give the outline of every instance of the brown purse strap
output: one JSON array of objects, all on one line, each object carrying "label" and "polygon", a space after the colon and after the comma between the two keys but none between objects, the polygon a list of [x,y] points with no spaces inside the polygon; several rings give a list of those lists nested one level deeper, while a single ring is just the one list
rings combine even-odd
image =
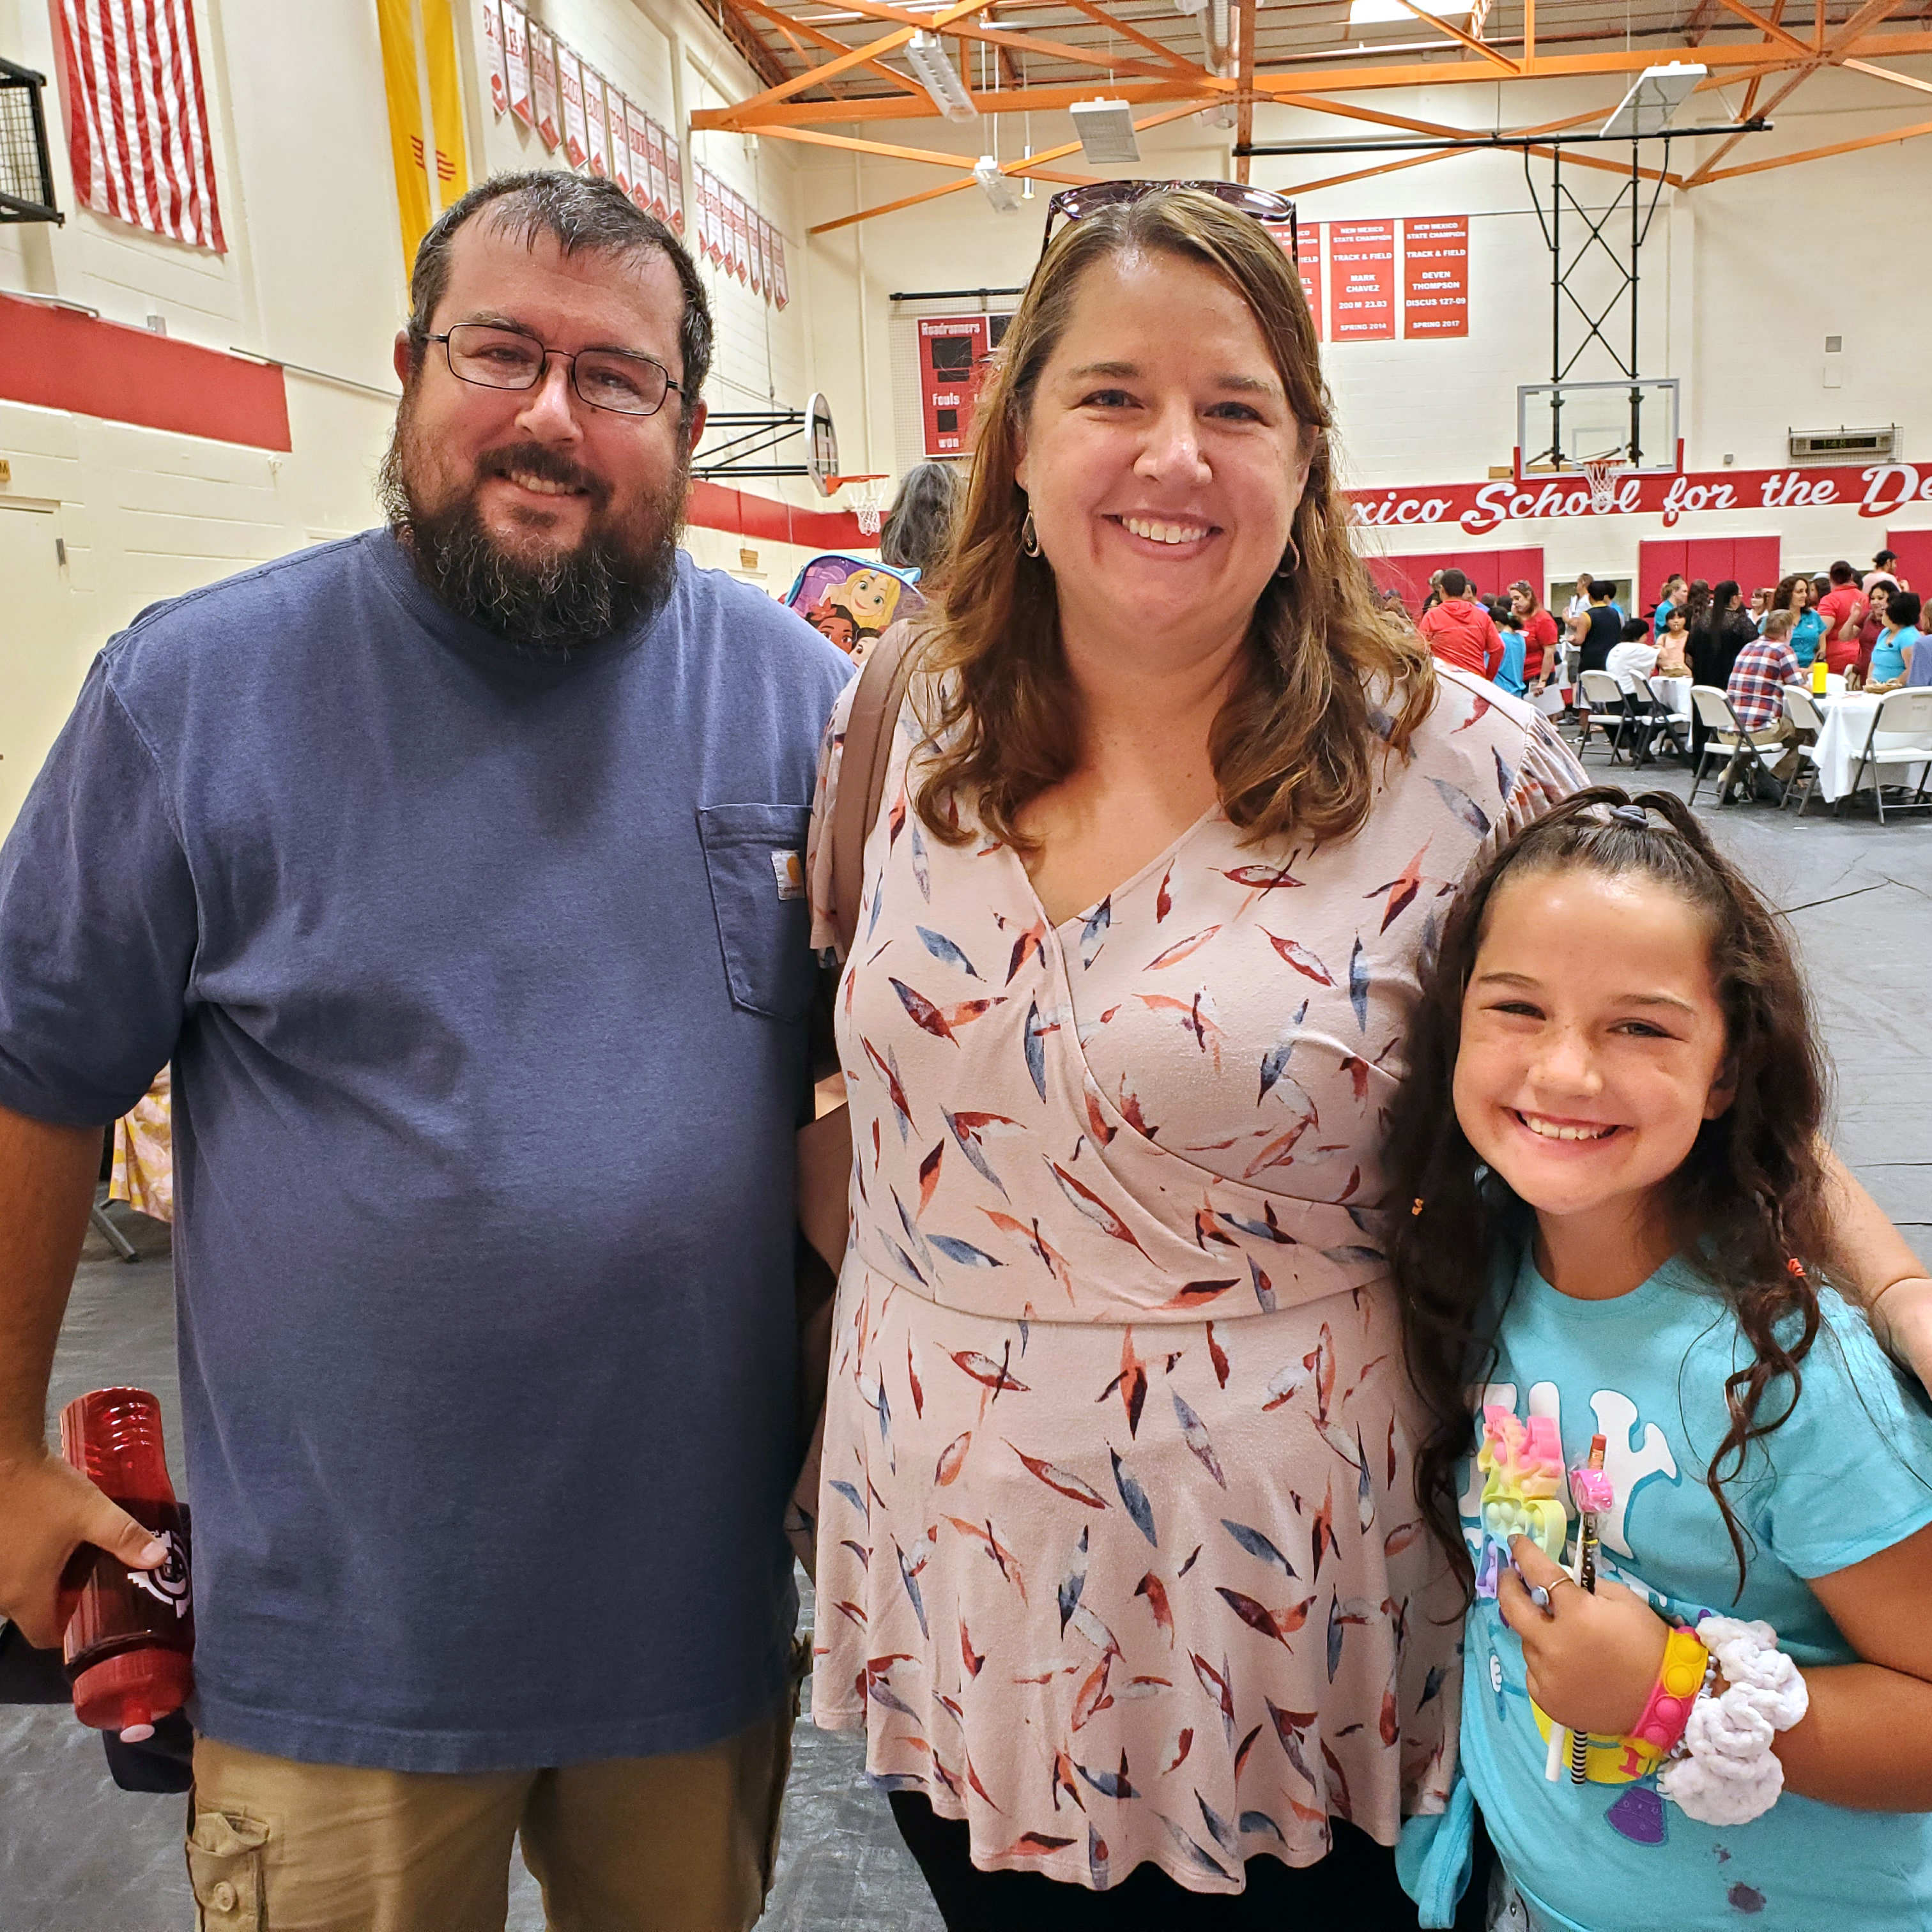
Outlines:
[{"label": "brown purse strap", "polygon": [[864,848],[880,808],[895,731],[917,653],[918,632],[912,620],[903,620],[890,626],[876,641],[861,670],[845,730],[839,778],[830,831],[832,839],[831,882],[835,926],[842,956],[849,957],[856,938],[863,882]]}]

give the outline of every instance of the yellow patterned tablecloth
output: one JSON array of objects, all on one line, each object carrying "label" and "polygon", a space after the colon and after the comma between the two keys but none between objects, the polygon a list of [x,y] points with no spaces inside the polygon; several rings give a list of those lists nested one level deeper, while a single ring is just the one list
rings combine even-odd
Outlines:
[{"label": "yellow patterned tablecloth", "polygon": [[124,1200],[139,1211],[162,1221],[172,1222],[173,1194],[171,1140],[170,1070],[164,1066],[147,1094],[130,1114],[116,1122],[109,1198]]}]

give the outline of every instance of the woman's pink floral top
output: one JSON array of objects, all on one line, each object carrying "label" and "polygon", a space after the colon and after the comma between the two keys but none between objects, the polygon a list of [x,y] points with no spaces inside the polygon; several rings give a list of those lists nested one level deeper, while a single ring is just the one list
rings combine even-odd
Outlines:
[{"label": "woman's pink floral top", "polygon": [[[970,1824],[974,1861],[1102,1888],[1150,1860],[1196,1891],[1238,1891],[1246,1858],[1318,1858],[1337,1816],[1392,1844],[1405,1811],[1440,1810],[1454,1768],[1460,1599],[1420,1520],[1411,1482],[1416,1425],[1385,1270],[1382,1110],[1398,1078],[1418,970],[1450,892],[1481,845],[1526,823],[1582,782],[1576,765],[1539,716],[1476,679],[1438,666],[1440,699],[1404,758],[1390,758],[1366,827],[1348,842],[1246,844],[1218,809],[1094,907],[1056,926],[1044,916],[1018,856],[988,836],[938,842],[912,810],[920,735],[908,707],[866,860],[857,939],[838,992],[838,1035],[854,1138],[852,1238],[839,1288],[817,1514],[816,1721],[866,1728],[869,1773]],[[836,787],[849,691],[833,721],[814,813],[814,842]],[[814,843],[814,944],[830,946],[830,863]]]}]

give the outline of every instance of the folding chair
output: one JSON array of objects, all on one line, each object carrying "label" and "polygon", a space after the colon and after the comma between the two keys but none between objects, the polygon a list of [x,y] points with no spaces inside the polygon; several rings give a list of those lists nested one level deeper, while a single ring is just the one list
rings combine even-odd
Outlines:
[{"label": "folding chair", "polygon": [[1603,670],[1586,670],[1580,673],[1577,678],[1578,709],[1582,730],[1578,747],[1580,756],[1588,745],[1593,724],[1610,740],[1612,764],[1623,762],[1622,744],[1630,722],[1622,688],[1615,676]]},{"label": "folding chair", "polygon": [[1820,764],[1815,746],[1826,722],[1810,692],[1800,686],[1787,686],[1784,692],[1784,715],[1796,731],[1812,734],[1808,742],[1802,737],[1792,747],[1800,759],[1800,772],[1787,786],[1780,810],[1797,796],[1798,814],[1801,818],[1816,784]]},{"label": "folding chair", "polygon": [[1659,690],[1655,681],[1633,674],[1632,688],[1626,692],[1626,707],[1635,719],[1639,734],[1633,760],[1638,765],[1654,761],[1658,740],[1664,740],[1681,755],[1688,755],[1688,746],[1680,735],[1683,722],[1672,711],[1667,696]]},{"label": "folding chair", "polygon": [[1888,767],[1903,768],[1907,784],[1911,766],[1922,766],[1918,785],[1910,800],[1893,805],[1893,812],[1932,808],[1932,800],[1926,796],[1928,779],[1932,778],[1932,688],[1897,690],[1882,698],[1846,795],[1852,797],[1864,784],[1868,770],[1880,824],[1886,823],[1884,772]]},{"label": "folding chair", "polygon": [[1720,782],[1720,798],[1742,776],[1749,776],[1754,791],[1757,776],[1768,772],[1758,747],[1743,726],[1724,691],[1714,686],[1693,685],[1690,696],[1694,714],[1706,732],[1702,752],[1699,757],[1688,802],[1694,804],[1712,758],[1727,752],[1730,759]]}]

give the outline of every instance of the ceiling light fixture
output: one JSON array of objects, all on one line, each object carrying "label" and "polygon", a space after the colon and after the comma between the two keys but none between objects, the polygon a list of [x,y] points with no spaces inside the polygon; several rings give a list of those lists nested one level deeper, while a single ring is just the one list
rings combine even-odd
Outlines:
[{"label": "ceiling light fixture", "polygon": [[1021,206],[1022,196],[1011,176],[1001,170],[994,157],[982,154],[974,169],[974,177],[994,208],[1001,213],[1016,212]]},{"label": "ceiling light fixture", "polygon": [[1142,157],[1136,141],[1130,106],[1125,100],[1100,98],[1073,104],[1070,112],[1086,161],[1099,165],[1115,166],[1139,164]]},{"label": "ceiling light fixture", "polygon": [[1692,94],[1698,82],[1707,76],[1708,69],[1701,64],[1673,62],[1646,68],[1600,131],[1606,136],[1640,137],[1661,133],[1670,126],[1684,103]]},{"label": "ceiling light fixture", "polygon": [[904,50],[913,74],[948,122],[968,122],[977,118],[978,111],[969,92],[947,57],[940,35],[923,29],[916,32]]}]

